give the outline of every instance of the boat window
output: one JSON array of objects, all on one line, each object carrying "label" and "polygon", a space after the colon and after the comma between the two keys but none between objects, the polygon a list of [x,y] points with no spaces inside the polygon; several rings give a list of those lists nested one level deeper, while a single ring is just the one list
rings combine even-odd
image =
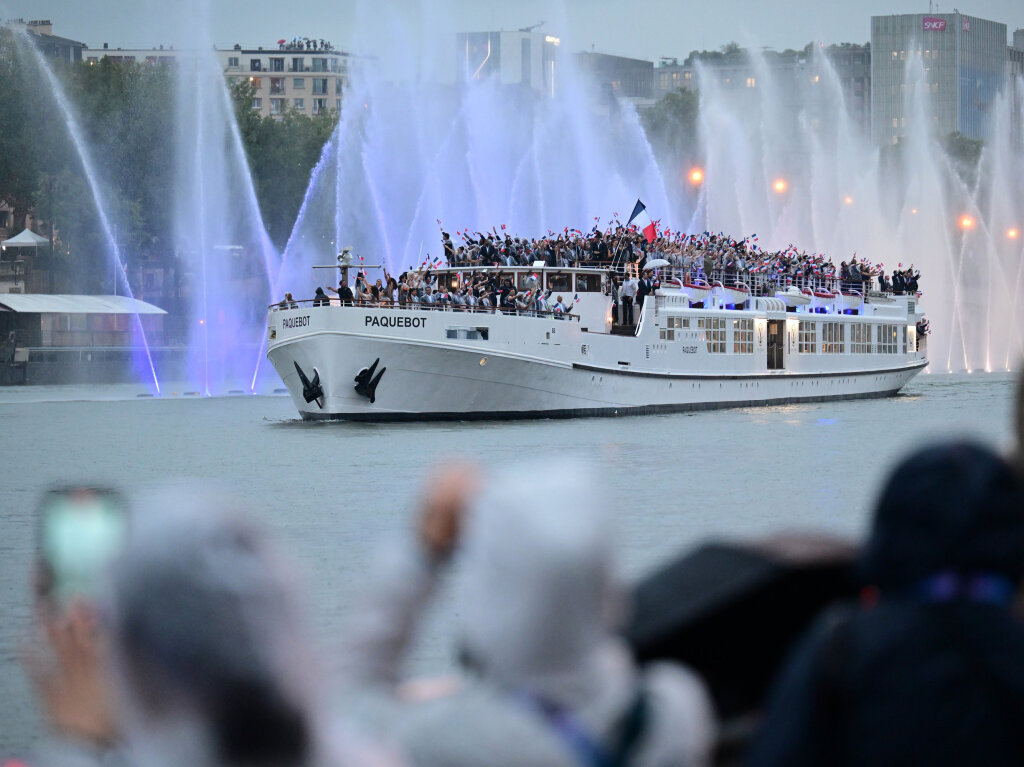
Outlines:
[{"label": "boat window", "polygon": [[446,338],[450,339],[469,340],[483,340],[485,341],[489,339],[489,327],[448,327],[446,330]]},{"label": "boat window", "polygon": [[553,291],[558,291],[569,292],[571,289],[571,275],[564,273],[549,273],[547,276],[547,288]]},{"label": "boat window", "polygon": [[704,337],[707,344],[707,349],[709,353],[725,353],[726,349],[726,331],[724,318],[710,317],[699,317],[697,328],[704,330]]},{"label": "boat window", "polygon": [[808,353],[812,354],[816,353],[816,330],[814,321],[800,321],[798,332],[798,353]]},{"label": "boat window", "polygon": [[748,318],[733,320],[733,354],[753,354],[753,319]]},{"label": "boat window", "polygon": [[866,354],[871,352],[871,326],[865,323],[854,323],[850,325],[851,334],[851,353],[856,354]]},{"label": "boat window", "polygon": [[600,292],[602,288],[601,274],[581,274],[576,274],[576,292]]},{"label": "boat window", "polygon": [[823,332],[822,337],[822,351],[826,354],[840,354],[844,353],[844,347],[845,327],[843,323],[837,322],[825,322],[822,327]]},{"label": "boat window", "polygon": [[885,354],[894,354],[898,352],[897,337],[897,326],[893,324],[881,324],[877,326],[877,347],[878,353]]},{"label": "boat window", "polygon": [[529,290],[540,286],[540,275],[535,272],[523,271],[517,273],[517,289],[522,290]]},{"label": "boat window", "polygon": [[459,283],[458,273],[454,272],[437,273],[438,283],[438,287],[445,287],[450,290],[458,289]]}]

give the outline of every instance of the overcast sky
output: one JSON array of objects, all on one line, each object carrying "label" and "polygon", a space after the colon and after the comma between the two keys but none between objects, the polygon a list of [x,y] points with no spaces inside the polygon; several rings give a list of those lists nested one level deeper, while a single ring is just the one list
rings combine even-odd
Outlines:
[{"label": "overcast sky", "polygon": [[[928,12],[928,0],[908,2],[892,0],[563,0],[379,0],[370,4],[363,0],[208,0],[210,30],[217,47],[273,45],[277,39],[303,36],[330,39],[336,46],[360,53],[386,55],[395,20],[424,35],[441,41],[454,32],[520,28],[544,21],[543,31],[560,36],[570,50],[591,50],[656,60],[661,56],[683,57],[693,49],[718,47],[732,40],[748,45],[798,48],[810,41],[863,43],[870,39],[870,15]],[[0,17],[53,20],[55,34],[83,41],[91,47],[149,47],[168,42],[169,15],[191,4],[193,0],[0,0]],[[1006,23],[1009,32],[1024,25],[1024,0],[958,0],[961,12]],[[952,2],[937,3],[939,12],[953,11]]]}]

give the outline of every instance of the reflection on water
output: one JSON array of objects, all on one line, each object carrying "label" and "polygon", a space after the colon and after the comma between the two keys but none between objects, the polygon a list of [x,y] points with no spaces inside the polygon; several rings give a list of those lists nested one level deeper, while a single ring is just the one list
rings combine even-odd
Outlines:
[{"label": "reflection on water", "polygon": [[[75,387],[8,387],[0,391],[0,642],[0,753],[18,752],[38,735],[38,726],[14,652],[29,627],[28,574],[32,551],[32,512],[38,493],[53,481],[91,481],[136,490],[170,478],[191,477],[221,482],[248,499],[252,512],[278,531],[301,560],[316,624],[326,646],[341,630],[377,541],[405,528],[415,490],[430,465],[446,455],[472,456],[487,468],[525,457],[582,454],[597,462],[618,510],[623,572],[631,577],[698,540],[711,536],[752,536],[769,530],[811,526],[845,534],[859,534],[886,468],[900,454],[925,439],[966,433],[999,445],[1009,445],[1013,380],[1011,375],[922,375],[895,398],[610,419],[381,425],[301,422],[287,396],[206,398],[175,396],[139,399],[139,386]],[[413,658],[413,669],[434,668],[448,661],[457,620],[444,594],[429,619]],[[552,512],[573,499],[549,499]],[[508,488],[529,497],[530,487]]]}]

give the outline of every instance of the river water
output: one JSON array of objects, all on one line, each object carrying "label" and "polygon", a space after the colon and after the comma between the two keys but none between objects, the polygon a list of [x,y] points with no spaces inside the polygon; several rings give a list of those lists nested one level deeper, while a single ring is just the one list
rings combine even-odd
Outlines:
[{"label": "river water", "polygon": [[[21,751],[39,737],[39,720],[18,656],[30,634],[29,570],[33,551],[33,509],[40,492],[54,482],[114,484],[130,493],[173,478],[212,480],[242,495],[254,515],[276,531],[300,563],[314,627],[326,650],[341,631],[378,542],[407,528],[417,488],[435,462],[447,456],[469,456],[490,467],[525,457],[583,456],[596,464],[618,512],[623,577],[633,577],[708,537],[748,537],[782,529],[810,528],[854,536],[863,532],[876,491],[893,461],[910,448],[939,437],[972,436],[1002,448],[1010,445],[1013,378],[1010,374],[921,375],[895,398],[626,418],[501,423],[381,424],[301,423],[287,397],[137,398],[137,387],[8,387],[0,392],[0,756]],[[440,594],[410,660],[411,671],[437,670],[450,662],[455,617],[449,593]],[[551,499],[552,512],[573,499]]]}]

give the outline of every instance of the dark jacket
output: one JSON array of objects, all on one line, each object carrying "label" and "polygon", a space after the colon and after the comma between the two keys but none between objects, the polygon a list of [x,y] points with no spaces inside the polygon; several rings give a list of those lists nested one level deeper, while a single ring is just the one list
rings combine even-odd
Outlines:
[{"label": "dark jacket", "polygon": [[926,604],[883,601],[873,609],[852,609],[823,617],[796,653],[776,686],[766,720],[748,755],[751,767],[815,765],[959,765],[1024,765],[1024,649],[1024,631],[1003,606],[962,601]]}]

